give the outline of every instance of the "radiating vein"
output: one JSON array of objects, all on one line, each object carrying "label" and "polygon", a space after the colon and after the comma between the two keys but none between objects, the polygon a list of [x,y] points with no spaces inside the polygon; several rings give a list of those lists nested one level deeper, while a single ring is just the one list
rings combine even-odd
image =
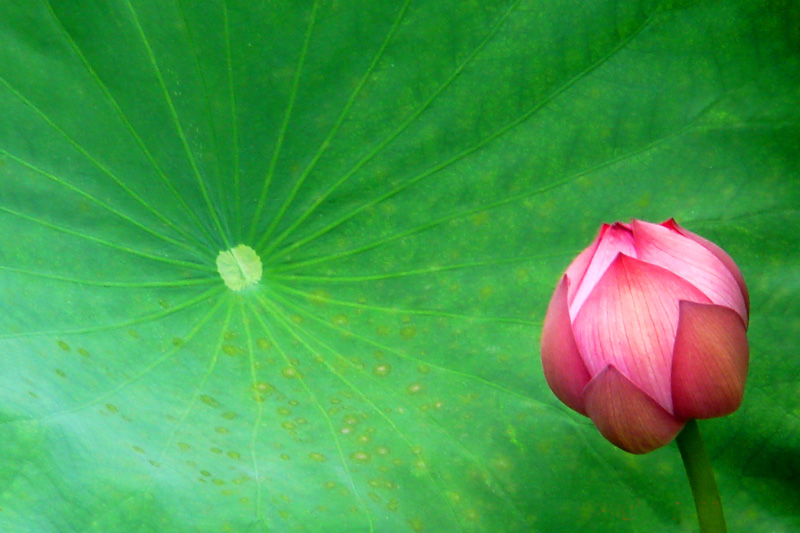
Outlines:
[{"label": "radiating vein", "polygon": [[321,276],[281,274],[279,268],[269,274],[271,279],[305,282],[326,283],[359,283],[367,281],[380,281],[392,279],[433,274],[450,271],[486,267],[491,267],[519,263],[524,263],[544,259],[560,257],[575,257],[581,250],[571,250],[573,251],[519,257],[448,265],[440,265],[405,271],[363,275],[359,276]]},{"label": "radiating vein", "polygon": [[[529,404],[534,404],[538,408],[550,408],[551,406],[532,397],[510,389],[479,376],[444,366],[428,360],[419,358],[394,348],[353,331],[334,324],[311,313],[304,308],[278,293],[273,291],[270,296],[287,307],[291,308],[327,328],[334,330],[337,334],[354,338],[371,345],[384,352],[393,354],[402,359],[421,365],[425,365],[433,369],[465,379],[476,382],[487,387],[517,398]],[[563,414],[561,410],[557,410],[559,415]]]},{"label": "radiating vein", "polygon": [[278,136],[260,194],[258,202],[252,221],[248,239],[252,242],[255,236],[277,163],[288,128],[289,122],[292,115],[298,91],[302,72],[307,56],[313,28],[315,24],[319,0],[315,0],[311,12],[298,62],[295,70],[289,97]]},{"label": "radiating vein", "polygon": [[189,217],[193,219],[197,227],[210,239],[209,243],[200,246],[213,252],[214,250],[207,247],[213,242],[213,238],[176,188],[156,160],[107,86],[101,79],[60,19],[53,9],[50,0],[44,0],[52,17],[61,29],[69,43],[96,84],[112,106],[130,134],[157,174],[176,199],[183,210]]},{"label": "radiating vein", "polygon": [[[343,451],[340,440],[327,411],[310,388],[300,373],[297,378],[313,404],[322,415],[327,425],[336,447],[342,467],[348,479],[349,485],[355,496],[360,507],[368,520],[369,530],[372,533],[374,529],[372,517],[367,508],[366,503],[362,497],[360,492],[356,487],[354,479],[346,458]],[[255,313],[255,317],[261,325],[273,346],[275,346],[288,366],[292,366],[290,359],[286,353],[272,333],[262,317],[260,313]],[[276,316],[270,304],[260,295],[255,296],[265,312],[277,320],[281,318]]]},{"label": "radiating vein", "polygon": [[[382,58],[388,45],[392,40],[406,13],[411,0],[405,0],[398,13],[390,29],[370,64],[359,82],[352,92],[349,98],[334,124],[311,160],[297,180],[280,209],[257,244],[259,250],[269,238],[291,204],[300,188],[310,174],[338,131],[367,81]],[[299,218],[282,234],[276,239],[277,243],[283,240],[283,234],[290,233],[305,220],[306,215]],[[277,245],[277,244],[267,247],[267,253]]]},{"label": "radiating vein", "polygon": [[[291,335],[323,364],[327,370],[344,384],[372,408],[373,412],[386,422],[405,444],[409,450],[424,466],[425,476],[434,488],[436,493],[445,504],[456,522],[461,523],[450,501],[445,495],[442,487],[431,475],[429,466],[420,453],[406,435],[385,412],[357,387],[331,365],[323,356],[296,333],[287,319],[281,316],[281,312],[272,305],[265,301],[265,305],[269,306],[273,315],[282,323],[284,327]],[[317,343],[325,347],[339,359],[344,359],[349,366],[353,365],[334,350],[310,333],[304,332],[310,337],[315,339]]]},{"label": "radiating vein", "polygon": [[234,165],[233,171],[234,183],[234,202],[235,222],[234,220],[237,241],[241,239],[242,223],[242,213],[240,163],[239,137],[237,104],[234,87],[231,48],[230,24],[227,0],[222,0],[224,33],[225,37],[225,51],[227,76],[231,121],[230,125],[232,130],[231,134],[232,138]]},{"label": "radiating vein", "polygon": [[210,289],[196,296],[177,305],[164,310],[116,323],[70,329],[43,331],[36,331],[12,333],[0,334],[0,340],[7,339],[43,337],[66,336],[99,332],[104,331],[108,331],[150,322],[160,319],[191,307],[205,301],[210,300],[216,295],[226,290],[225,286],[221,286],[216,288]]},{"label": "radiating vein", "polygon": [[206,205],[208,212],[219,235],[226,248],[231,248],[227,234],[222,227],[219,216],[211,200],[202,175],[199,169],[195,156],[190,147],[173,102],[149,41],[142,27],[137,14],[130,0],[125,0],[141,40],[157,78],[174,126],[179,137]]},{"label": "radiating vein", "polygon": [[[363,203],[356,208],[330,224],[270,255],[273,259],[288,254],[293,250],[309,243],[355,217],[363,211],[394,196],[400,192],[454,164],[493,142],[525,122],[586,76],[611,58],[648,26],[651,19],[649,18],[605,55],[557,88],[520,116],[473,145],[456,154],[445,161],[434,166],[372,200]],[[411,121],[407,121],[374,150],[360,161],[331,188],[323,194],[324,198],[358,171],[407,127]],[[318,200],[313,206],[314,210],[322,202]],[[423,105],[422,112],[430,103],[431,99]],[[503,19],[511,13],[507,11]],[[271,247],[278,246],[276,241]],[[415,119],[417,114],[409,118]],[[466,59],[471,60],[472,55]]]},{"label": "radiating vein", "polygon": [[[222,326],[219,331],[218,341],[212,349],[211,356],[206,369],[198,384],[194,388],[194,393],[184,409],[182,413],[174,423],[169,437],[159,453],[157,460],[161,461],[176,437],[179,430],[186,420],[191,412],[197,404],[197,402],[209,379],[213,373],[219,360],[219,355],[222,350],[225,332],[228,328],[233,310],[233,302],[229,299],[229,303]],[[224,299],[221,298],[215,309],[220,307]]]},{"label": "radiating vein", "polygon": [[[705,111],[701,111],[695,118],[679,129],[649,143],[632,150],[602,161],[597,164],[569,175],[545,186],[527,191],[470,209],[462,211],[458,211],[399,233],[394,234],[353,249],[308,260],[291,262],[281,267],[270,267],[272,271],[281,272],[317,265],[362,253],[400,239],[424,232],[449,221],[474,215],[488,211],[544,193],[571,183],[582,177],[594,173],[651,150],[664,143],[685,133]],[[289,247],[271,255],[268,260],[273,261],[289,252]],[[393,194],[399,191],[389,191]]]},{"label": "radiating vein", "polygon": [[[121,180],[106,166],[93,156],[59,126],[55,123],[36,106],[9,84],[4,78],[0,77],[0,82],[62,137],[92,164],[107,176],[131,198],[164,223],[175,230],[186,238],[199,244],[191,235],[174,223],[144,200],[141,196],[130,188]],[[183,248],[194,251],[194,248],[185,243],[171,238],[136,221],[130,217],[102,202],[97,201],[98,204],[103,206],[111,212],[162,240]],[[44,175],[63,185],[67,185],[71,190],[78,192],[88,198],[95,200],[90,194],[73,185],[69,184],[64,180],[46,172],[2,149],[4,154],[15,161]]]},{"label": "radiating vein", "polygon": [[216,272],[216,270],[210,266],[203,263],[197,263],[178,260],[146,252],[133,248],[128,247],[64,227],[56,225],[39,218],[28,215],[24,213],[0,206],[0,212],[4,212],[9,214],[50,229],[69,235],[102,245],[112,249],[146,258],[157,262],[175,265],[195,270],[206,272]]},{"label": "radiating vein", "polygon": [[[257,520],[266,523],[261,507],[262,503],[262,486],[257,449],[259,431],[263,418],[263,402],[258,401],[256,404],[256,414],[249,444],[254,478],[256,486],[255,507],[255,512]],[[259,381],[256,367],[255,354],[253,344],[253,337],[250,324],[252,324],[245,313],[244,299],[239,299],[239,305],[242,322],[245,332],[250,370],[251,386],[255,394],[258,390],[258,385]],[[252,309],[252,314],[256,316],[256,311]]]},{"label": "radiating vein", "polygon": [[[498,317],[484,317],[430,310],[401,308],[372,305],[340,300],[326,297],[326,301],[344,306],[381,312],[397,314],[401,313],[405,314],[441,317],[480,322],[492,322],[518,324],[534,326],[540,326],[541,323],[521,319]],[[272,286],[277,290],[303,296],[310,299],[315,298],[313,294],[302,290],[294,289],[282,284],[275,283]]]},{"label": "radiating vein", "polygon": [[211,277],[162,281],[117,281],[101,280],[86,278],[78,278],[46,273],[0,265],[0,270],[33,277],[58,281],[86,286],[96,286],[112,288],[131,288],[133,289],[162,287],[160,288],[193,286],[202,285],[208,285],[219,282],[218,277]]},{"label": "radiating vein", "polygon": [[223,181],[223,173],[220,164],[220,152],[217,132],[212,120],[213,114],[210,95],[207,82],[206,77],[201,66],[194,33],[190,29],[183,5],[184,0],[177,0],[183,23],[182,26],[185,30],[186,39],[193,58],[194,66],[200,80],[203,92],[203,98],[205,106],[205,111],[204,116],[207,127],[211,134],[212,150],[215,155],[214,160],[214,164],[216,169],[217,183],[217,188],[221,206],[219,212],[223,235],[230,235],[230,227],[227,217],[228,210],[227,202],[226,187]]},{"label": "radiating vein", "polygon": [[[45,420],[72,413],[82,410],[97,404],[114,395],[125,388],[145,377],[173,356],[182,346],[174,346],[158,357],[156,358],[136,373],[131,377],[124,380],[114,387],[91,400],[70,408],[45,415],[39,420]],[[221,306],[223,299],[219,299],[217,303],[199,320],[195,324],[185,338],[185,342],[189,342],[205,325]]]}]

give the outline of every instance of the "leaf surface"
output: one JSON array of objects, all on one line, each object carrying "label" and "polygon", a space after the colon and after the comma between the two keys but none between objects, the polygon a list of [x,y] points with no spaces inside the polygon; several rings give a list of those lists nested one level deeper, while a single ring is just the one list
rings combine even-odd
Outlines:
[{"label": "leaf surface", "polygon": [[[734,416],[702,423],[732,530],[783,531],[797,530],[798,422],[799,248],[800,8],[796,2],[727,0],[700,2],[521,0],[447,3],[420,0],[275,2],[117,0],[81,2],[35,0],[0,4],[0,437],[0,530],[14,531],[683,531],[697,522],[675,444],[638,458],[607,444],[588,420],[558,403],[543,379],[538,347],[541,323],[554,286],[573,256],[588,245],[601,223],[636,218],[658,222],[670,218],[723,246],[739,264],[751,290],[751,371],[744,404]],[[255,249],[264,271],[256,286],[231,291],[217,272],[217,257],[241,244]],[[227,267],[238,288],[257,278],[253,259],[232,253]]]}]

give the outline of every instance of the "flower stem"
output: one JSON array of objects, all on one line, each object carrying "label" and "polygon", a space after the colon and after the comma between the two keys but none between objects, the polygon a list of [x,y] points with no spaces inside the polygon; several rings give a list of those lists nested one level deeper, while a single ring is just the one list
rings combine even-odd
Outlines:
[{"label": "flower stem", "polygon": [[701,533],[723,533],[727,532],[722,506],[717,485],[709,458],[706,451],[696,420],[691,419],[686,424],[676,439],[693,494]]}]

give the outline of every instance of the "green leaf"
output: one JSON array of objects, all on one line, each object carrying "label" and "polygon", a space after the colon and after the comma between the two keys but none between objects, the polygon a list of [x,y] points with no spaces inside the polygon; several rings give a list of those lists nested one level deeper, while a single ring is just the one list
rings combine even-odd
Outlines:
[{"label": "green leaf", "polygon": [[[386,1],[103,0],[0,2],[0,529],[7,531],[685,531],[697,523],[675,444],[643,457],[628,455],[604,441],[588,420],[559,404],[542,378],[538,346],[542,318],[555,283],[573,256],[590,242],[602,221],[671,218],[725,247],[740,264],[752,292],[752,367],[744,405],[735,415],[701,424],[715,466],[730,527],[736,531],[796,531],[800,445],[796,344],[800,329],[800,164],[800,7],[795,1],[501,0],[484,2]],[[253,258],[236,246],[255,249],[264,270],[259,282]],[[235,288],[227,288],[217,269],[218,256]]]}]

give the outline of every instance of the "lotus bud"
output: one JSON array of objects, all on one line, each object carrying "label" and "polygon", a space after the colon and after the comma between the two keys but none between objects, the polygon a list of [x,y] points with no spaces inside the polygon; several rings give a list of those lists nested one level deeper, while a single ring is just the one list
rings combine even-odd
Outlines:
[{"label": "lotus bud", "polygon": [[730,256],[713,243],[680,227],[672,218],[658,225],[634,219],[629,223],[603,224],[595,241],[572,261],[556,288],[546,313],[541,341],[542,362],[546,381],[557,397],[569,407],[590,418],[604,437],[616,446],[631,453],[646,453],[672,442],[687,420],[724,416],[737,410],[742,401],[749,360],[746,332],[749,318],[749,296],[742,274]]}]

